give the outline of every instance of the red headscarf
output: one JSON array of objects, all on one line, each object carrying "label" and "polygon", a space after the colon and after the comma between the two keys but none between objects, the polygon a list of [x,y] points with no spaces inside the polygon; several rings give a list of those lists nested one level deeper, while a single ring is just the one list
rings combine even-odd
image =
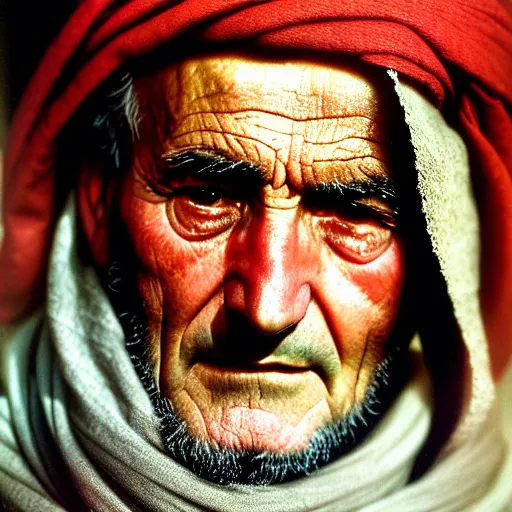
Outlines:
[{"label": "red headscarf", "polygon": [[122,2],[111,0],[83,0],[44,57],[27,90],[13,124],[5,171],[4,210],[5,237],[0,257],[0,321],[9,322],[20,318],[38,305],[41,300],[55,216],[54,194],[56,139],[65,124],[83,101],[98,85],[128,59],[151,52],[165,43],[178,47],[185,37],[192,37],[200,43],[237,41],[234,47],[250,42],[255,47],[311,50],[327,52],[334,62],[340,56],[350,54],[367,63],[394,69],[411,80],[440,108],[448,100],[457,104],[458,126],[470,152],[482,227],[482,305],[495,377],[503,371],[512,351],[512,5],[510,0],[372,0],[344,1],[322,0],[134,0]]}]

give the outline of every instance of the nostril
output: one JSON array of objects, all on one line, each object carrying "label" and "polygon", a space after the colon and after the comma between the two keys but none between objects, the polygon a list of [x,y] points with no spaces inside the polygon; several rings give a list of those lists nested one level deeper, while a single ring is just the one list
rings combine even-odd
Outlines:
[{"label": "nostril", "polygon": [[272,354],[284,339],[295,329],[296,325],[291,325],[270,334],[263,332],[250,322],[248,318],[242,313],[230,310],[226,312],[226,335],[220,339],[214,340],[214,352],[226,362],[237,363],[249,363],[256,362],[267,357]]}]

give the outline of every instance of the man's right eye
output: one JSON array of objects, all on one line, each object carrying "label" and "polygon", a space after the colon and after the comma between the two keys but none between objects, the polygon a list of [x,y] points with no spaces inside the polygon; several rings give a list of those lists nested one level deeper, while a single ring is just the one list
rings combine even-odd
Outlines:
[{"label": "man's right eye", "polygon": [[221,201],[226,195],[224,191],[218,188],[209,186],[196,186],[192,187],[186,187],[182,189],[178,192],[179,195],[188,196],[190,200],[198,204],[208,206],[213,206],[217,203]]},{"label": "man's right eye", "polygon": [[219,187],[211,186],[187,186],[176,190],[170,197],[167,203],[167,214],[171,225],[177,234],[190,241],[198,241],[214,237],[224,232],[236,224],[242,215],[243,203],[227,191]]}]

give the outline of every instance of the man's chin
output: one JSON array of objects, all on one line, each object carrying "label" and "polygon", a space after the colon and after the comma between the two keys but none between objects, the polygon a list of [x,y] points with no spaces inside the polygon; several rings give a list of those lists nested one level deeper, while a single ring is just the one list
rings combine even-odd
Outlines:
[{"label": "man's chin", "polygon": [[[299,423],[295,425],[291,424],[286,416],[267,410],[242,406],[223,408],[211,417],[201,418],[201,421],[186,421],[189,431],[194,438],[203,440],[216,449],[229,449],[241,452],[266,452],[276,454],[296,453],[305,449],[316,431],[327,423],[328,415],[328,408],[326,402],[322,400],[312,407]],[[194,429],[192,425],[199,425],[198,430]]]},{"label": "man's chin", "polygon": [[[218,446],[217,442],[193,437],[185,421],[178,417],[166,399],[155,402],[155,409],[161,420],[162,439],[165,447],[173,459],[189,469],[201,478],[223,485],[241,484],[254,485],[268,485],[282,483],[308,475],[340,457],[362,442],[380,416],[380,404],[375,401],[368,401],[364,407],[355,407],[348,417],[317,429],[300,448],[272,449],[249,449]],[[273,446],[273,441],[269,440],[267,444]]]},{"label": "man's chin", "polygon": [[[222,409],[222,415],[209,410],[213,417],[220,417],[222,421],[217,430],[208,421],[208,416],[198,421],[194,416],[182,418],[167,399],[162,397],[158,390],[151,393],[156,412],[161,421],[162,440],[166,449],[174,460],[186,467],[200,477],[218,484],[227,485],[237,484],[260,485],[279,484],[306,476],[334,461],[359,445],[372,430],[387,409],[403,383],[403,378],[395,379],[399,372],[387,373],[391,359],[380,365],[362,404],[355,404],[346,416],[336,421],[325,421],[325,412],[322,407],[328,408],[325,400],[316,400],[316,406],[309,407],[308,414],[302,416],[303,424],[290,422],[290,418],[278,414],[278,409],[273,411],[237,406]],[[399,356],[393,359],[393,367],[406,367]],[[232,437],[225,434],[232,431]],[[206,430],[210,435],[203,435]]]}]

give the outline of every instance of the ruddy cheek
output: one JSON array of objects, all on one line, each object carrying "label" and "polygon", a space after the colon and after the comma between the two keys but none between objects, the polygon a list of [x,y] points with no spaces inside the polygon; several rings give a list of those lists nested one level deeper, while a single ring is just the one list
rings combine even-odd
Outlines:
[{"label": "ruddy cheek", "polygon": [[166,257],[166,252],[162,249],[165,247],[168,236],[169,225],[165,213],[165,208],[164,204],[152,204],[136,198],[130,202],[129,207],[126,211],[124,217],[127,226],[138,257],[145,267],[153,268],[157,265],[156,257],[160,261]]},{"label": "ruddy cheek", "polygon": [[378,305],[384,304],[394,312],[398,306],[398,302],[400,298],[403,287],[405,275],[405,261],[401,244],[398,240],[393,239],[386,251],[373,261],[367,264],[360,265],[352,264],[348,271],[350,280],[367,296],[371,303]]}]

